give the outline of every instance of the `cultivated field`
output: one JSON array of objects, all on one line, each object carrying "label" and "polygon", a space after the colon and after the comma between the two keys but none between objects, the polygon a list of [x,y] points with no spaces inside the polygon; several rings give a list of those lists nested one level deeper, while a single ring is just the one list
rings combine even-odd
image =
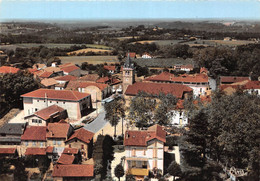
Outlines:
[{"label": "cultivated field", "polygon": [[109,53],[113,51],[109,50],[101,49],[91,48],[85,48],[87,49],[82,49],[75,51],[74,51],[67,53],[69,55],[74,54],[78,55],[76,54],[83,53],[92,52],[96,53],[100,53],[100,54],[105,52]]},{"label": "cultivated field", "polygon": [[0,48],[3,49],[11,49],[15,50],[17,47],[22,48],[30,48],[35,47],[44,46],[48,48],[69,48],[74,45],[80,46],[83,45],[87,46],[89,48],[106,49],[108,50],[112,48],[107,46],[102,45],[90,44],[60,44],[52,43],[46,44],[30,43],[22,43],[24,44],[20,44],[4,45],[0,45]]},{"label": "cultivated field", "polygon": [[235,46],[244,45],[252,43],[256,43],[254,41],[240,40],[227,41],[221,40],[194,40],[196,41],[191,41],[183,43],[180,44],[186,44],[192,47],[193,46],[206,46],[204,47],[211,46],[217,46],[215,45],[220,46],[218,45],[227,46],[232,46],[230,47]]},{"label": "cultivated field", "polygon": [[62,57],[58,57],[60,58],[62,63],[65,64],[63,63],[68,63],[70,62],[80,65],[84,62],[88,62],[90,64],[101,64],[106,63],[110,64],[113,63],[117,63],[119,62],[117,58],[117,56],[60,56]]},{"label": "cultivated field", "polygon": [[[121,41],[133,38],[133,36],[128,36],[126,37],[117,37],[116,39],[120,40]],[[139,38],[139,36],[134,36],[134,38]]]},{"label": "cultivated field", "polygon": [[148,44],[152,43],[156,43],[155,44],[160,46],[169,45],[173,45],[177,44],[182,40],[146,40],[142,41],[138,41],[133,43],[139,43],[143,44],[148,43]]}]

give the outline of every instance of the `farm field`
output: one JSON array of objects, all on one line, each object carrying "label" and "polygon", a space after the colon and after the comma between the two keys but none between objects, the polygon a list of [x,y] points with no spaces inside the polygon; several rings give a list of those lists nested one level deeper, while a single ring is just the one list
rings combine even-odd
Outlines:
[{"label": "farm field", "polygon": [[61,63],[64,64],[64,63],[68,63],[72,62],[72,63],[80,65],[84,62],[88,62],[90,64],[101,64],[106,63],[110,64],[113,63],[117,63],[119,62],[117,58],[117,56],[60,56],[62,57],[57,57],[61,59]]},{"label": "farm field", "polygon": [[133,42],[133,44],[135,43],[139,43],[143,44],[148,43],[148,44],[152,43],[156,43],[155,44],[160,46],[169,45],[173,45],[177,44],[182,40],[143,40],[145,41],[141,41]]},{"label": "farm field", "polygon": [[85,48],[87,49],[82,49],[75,51],[74,51],[67,53],[69,55],[74,54],[78,55],[76,54],[83,53],[92,52],[97,53],[101,53],[108,52],[109,53],[113,51],[109,50],[102,49],[90,48]]},{"label": "farm field", "polygon": [[169,68],[174,66],[176,64],[193,64],[193,60],[191,59],[174,58],[166,58],[150,59],[143,59],[139,58],[141,59],[135,59],[134,62],[136,62],[139,66],[143,67],[147,66],[148,67],[165,67]]},{"label": "farm field", "polygon": [[256,43],[254,41],[240,40],[231,41],[217,40],[194,40],[196,41],[192,41],[183,43],[180,44],[186,44],[190,46],[206,46],[204,47],[211,46],[219,45],[226,46],[235,46],[244,45],[252,43]]},{"label": "farm field", "polygon": [[[116,39],[120,40],[121,41],[133,38],[132,36],[128,36],[126,37],[117,37]],[[134,38],[139,38],[139,36],[134,36]]]},{"label": "farm field", "polygon": [[5,49],[11,49],[15,50],[17,47],[22,48],[30,48],[35,47],[44,46],[48,48],[68,48],[74,45],[81,46],[81,45],[85,45],[90,48],[107,49],[111,49],[111,47],[106,46],[102,45],[90,44],[60,44],[52,43],[46,44],[30,43],[25,43],[21,44],[17,44],[5,45],[1,45],[0,48]]}]

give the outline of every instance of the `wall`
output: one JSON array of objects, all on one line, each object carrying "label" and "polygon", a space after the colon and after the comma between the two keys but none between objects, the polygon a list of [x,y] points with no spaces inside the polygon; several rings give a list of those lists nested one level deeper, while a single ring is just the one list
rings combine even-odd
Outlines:
[{"label": "wall", "polygon": [[[66,143],[66,147],[76,148],[79,149],[82,153],[86,153],[82,155],[84,159],[84,157],[86,158],[90,158],[91,156],[89,154],[89,145],[77,139],[72,139],[74,140],[71,140],[67,142]],[[82,149],[82,144],[84,147],[84,149]]]}]

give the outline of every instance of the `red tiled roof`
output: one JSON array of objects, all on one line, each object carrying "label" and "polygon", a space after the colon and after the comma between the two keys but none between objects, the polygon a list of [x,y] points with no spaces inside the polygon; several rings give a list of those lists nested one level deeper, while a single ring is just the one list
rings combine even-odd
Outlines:
[{"label": "red tiled roof", "polygon": [[40,110],[34,113],[34,115],[35,115],[45,120],[48,120],[52,115],[63,112],[64,110],[64,109],[56,105],[51,105],[53,106],[50,106],[46,108]]},{"label": "red tiled roof", "polygon": [[97,74],[90,74],[86,75],[82,77],[79,78],[79,80],[86,81],[91,81],[96,82],[97,79],[98,81],[99,75]]},{"label": "red tiled roof", "polygon": [[60,68],[62,68],[70,66],[75,66],[75,64],[71,63],[67,63],[59,65]]},{"label": "red tiled roof", "polygon": [[149,81],[160,81],[175,82],[179,82],[196,83],[208,83],[208,76],[204,74],[196,74],[192,75],[184,74],[179,76],[175,76],[175,75],[168,72],[162,72],[162,73],[156,76],[150,77],[144,80]]},{"label": "red tiled roof", "polygon": [[74,65],[70,65],[72,66],[63,67],[62,70],[64,72],[70,73],[71,72],[75,70],[81,69],[80,68]]},{"label": "red tiled roof", "polygon": [[93,177],[94,175],[94,165],[80,165],[74,164],[72,165],[56,165],[54,166],[52,176],[55,177]]},{"label": "red tiled roof", "polygon": [[67,123],[49,123],[47,129],[47,133],[46,137],[49,138],[67,138],[68,133],[69,131],[70,125],[69,123],[65,124]]},{"label": "red tiled roof", "polygon": [[103,77],[100,78],[96,81],[97,83],[110,84],[112,85],[120,83],[121,81],[115,78]]},{"label": "red tiled roof", "polygon": [[249,80],[249,77],[244,77],[230,76],[220,76],[220,83],[226,82],[224,83],[230,83],[230,84],[235,82],[239,82],[247,80]]},{"label": "red tiled roof", "polygon": [[153,139],[157,139],[163,142],[166,142],[166,133],[162,128],[162,127],[158,125],[154,125],[154,126],[148,128],[148,130],[136,131],[126,131],[124,142],[125,146],[147,146],[147,142]]},{"label": "red tiled roof", "polygon": [[89,82],[79,82],[79,87],[81,88],[85,88],[89,86],[96,86],[97,87],[101,90],[103,90],[109,86],[106,84],[99,83]]},{"label": "red tiled roof", "polygon": [[63,154],[76,154],[80,151],[76,148],[66,148],[63,150]]},{"label": "red tiled roof", "polygon": [[90,94],[85,93],[81,93],[77,91],[64,90],[60,90],[44,89],[39,89],[34,91],[21,95],[21,97],[25,97],[42,98],[46,98],[46,95],[48,99],[66,100],[77,101],[78,101],[90,95]]},{"label": "red tiled roof", "polygon": [[41,78],[48,78],[54,73],[50,72],[47,72],[45,71],[37,75]]},{"label": "red tiled roof", "polygon": [[61,164],[68,165],[73,163],[75,159],[75,156],[66,154],[61,154],[60,158],[58,159],[57,163]]},{"label": "red tiled roof", "polygon": [[65,142],[67,142],[74,139],[75,138],[80,140],[86,143],[89,143],[93,137],[94,135],[95,134],[83,128],[79,128],[81,129],[76,130],[72,136]]},{"label": "red tiled roof", "polygon": [[207,68],[203,67],[201,67],[200,70],[200,74],[204,72],[204,73],[208,73],[208,72]]},{"label": "red tiled roof", "polygon": [[135,58],[136,57],[136,53],[134,52],[130,52],[126,53],[126,57],[127,57],[129,53],[130,58]]},{"label": "red tiled roof", "polygon": [[178,98],[182,98],[185,92],[192,92],[192,89],[189,87],[181,84],[177,84],[171,83],[172,84],[162,83],[156,83],[142,82],[138,82],[128,86],[126,91],[125,94],[128,95],[134,96],[137,95],[139,91],[143,91],[149,94],[155,95],[159,95],[160,93],[161,92],[165,94],[171,94]]},{"label": "red tiled roof", "polygon": [[45,73],[46,72],[51,72],[53,73],[57,72],[61,72],[62,70],[58,67],[48,67],[44,68]]},{"label": "red tiled roof", "polygon": [[21,140],[25,141],[26,140],[42,141],[46,141],[46,126],[27,126],[27,127],[24,132],[25,133],[21,136]]},{"label": "red tiled roof", "polygon": [[31,73],[37,72],[39,70],[31,68],[30,68],[26,69]]},{"label": "red tiled roof", "polygon": [[46,87],[51,86],[57,84],[57,81],[53,78],[46,78],[42,80],[41,79],[41,84]]},{"label": "red tiled roof", "polygon": [[116,70],[116,66],[110,66],[106,65],[105,64],[104,69],[109,70],[115,71]]},{"label": "red tiled roof", "polygon": [[54,147],[50,146],[49,146],[47,147],[46,148],[46,153],[53,153],[53,151]]},{"label": "red tiled roof", "polygon": [[0,148],[0,154],[15,154],[16,150],[16,148]]},{"label": "red tiled roof", "polygon": [[30,147],[32,148],[27,148],[25,154],[26,155],[46,155],[46,149],[44,148],[38,148]]},{"label": "red tiled roof", "polygon": [[76,80],[77,78],[77,77],[70,75],[67,75],[63,76],[55,78],[57,80],[63,81],[67,81]]},{"label": "red tiled roof", "polygon": [[244,80],[246,81],[237,82],[232,84],[228,84],[220,85],[220,89],[223,90],[227,89],[228,88],[239,89],[246,90],[250,89],[248,90],[255,89],[260,89],[260,81],[256,81]]},{"label": "red tiled roof", "polygon": [[0,68],[0,72],[1,74],[10,73],[16,73],[21,69],[13,67],[9,66],[1,66]]}]

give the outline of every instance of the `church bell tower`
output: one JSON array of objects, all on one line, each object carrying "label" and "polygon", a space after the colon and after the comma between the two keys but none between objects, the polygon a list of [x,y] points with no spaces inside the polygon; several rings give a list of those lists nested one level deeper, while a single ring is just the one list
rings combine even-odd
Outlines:
[{"label": "church bell tower", "polygon": [[123,94],[124,94],[128,86],[128,85],[132,85],[135,81],[135,76],[134,63],[133,65],[132,61],[130,57],[130,55],[128,52],[128,55],[123,67]]}]

